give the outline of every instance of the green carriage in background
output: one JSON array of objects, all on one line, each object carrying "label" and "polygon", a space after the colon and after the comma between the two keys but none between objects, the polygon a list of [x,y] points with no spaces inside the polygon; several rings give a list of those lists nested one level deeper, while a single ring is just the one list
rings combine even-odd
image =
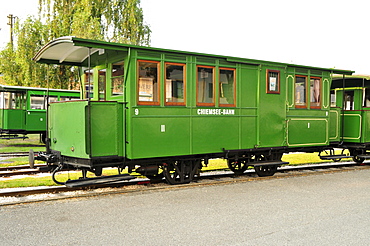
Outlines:
[{"label": "green carriage in background", "polygon": [[346,149],[348,149],[355,162],[361,163],[366,159],[370,159],[370,153],[367,152],[370,150],[370,77],[362,75],[353,75],[344,77],[336,76],[333,80],[331,88],[331,111],[333,112],[331,120],[333,125],[332,129],[336,129],[335,134],[332,135],[331,141],[333,145],[337,142],[339,147]]},{"label": "green carriage in background", "polygon": [[331,130],[330,88],[332,74],[351,75],[352,71],[304,66],[282,63],[137,46],[68,37],[62,37],[48,43],[35,55],[34,60],[41,63],[75,65],[82,69],[81,88],[94,88],[81,94],[90,96],[81,101],[51,104],[49,113],[48,150],[44,153],[38,153],[35,158],[48,162],[55,170],[54,174],[65,166],[81,168],[85,179],[87,170],[99,175],[103,167],[119,167],[138,172],[152,179],[165,178],[171,184],[190,182],[208,160],[214,158],[226,158],[231,171],[242,173],[251,165],[260,176],[273,175],[279,165],[285,164],[281,160],[282,154],[293,151],[321,151],[332,148],[330,140]]},{"label": "green carriage in background", "polygon": [[27,134],[41,134],[41,140],[44,141],[46,136],[46,127],[47,121],[46,114],[47,102],[51,102],[75,100],[80,98],[80,92],[76,91],[56,89],[52,89],[28,87],[16,86],[0,85],[0,137],[4,139],[25,138]]}]

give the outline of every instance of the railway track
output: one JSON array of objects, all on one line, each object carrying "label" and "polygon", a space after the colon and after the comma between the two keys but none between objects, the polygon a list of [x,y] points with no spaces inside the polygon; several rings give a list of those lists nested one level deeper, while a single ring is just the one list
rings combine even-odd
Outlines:
[{"label": "railway track", "polygon": [[0,158],[17,157],[28,156],[29,154],[29,152],[2,152],[4,153],[0,153]]},{"label": "railway track", "polygon": [[44,172],[48,172],[49,170],[46,169],[47,165],[41,164],[35,164],[35,168],[31,169],[29,165],[10,166],[6,167],[0,167],[0,177],[8,177],[22,175],[30,175]]},{"label": "railway track", "polygon": [[187,187],[207,185],[218,185],[239,182],[245,182],[257,180],[262,180],[279,178],[300,176],[324,173],[330,173],[366,169],[370,169],[370,165],[351,163],[329,163],[313,165],[291,166],[280,167],[274,176],[259,178],[251,168],[241,175],[236,175],[229,171],[219,171],[205,172],[193,182],[189,184],[177,185],[169,185],[162,181],[156,182],[151,182],[147,179],[132,180],[128,181],[107,184],[97,185],[86,187],[72,188],[63,186],[26,188],[16,189],[6,189],[0,190],[0,201],[4,200],[0,205],[7,205],[44,200],[66,199],[67,198],[93,196],[120,193],[127,193],[157,189],[174,189],[183,187]]}]

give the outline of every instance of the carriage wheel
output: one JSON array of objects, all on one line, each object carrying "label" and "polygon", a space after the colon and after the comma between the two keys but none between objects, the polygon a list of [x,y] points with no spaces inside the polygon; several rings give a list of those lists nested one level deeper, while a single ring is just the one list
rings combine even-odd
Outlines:
[{"label": "carriage wheel", "polygon": [[354,157],[351,159],[354,159],[352,160],[358,164],[360,164],[364,162],[365,158],[361,158],[357,156],[364,153],[362,152],[364,151],[354,149],[350,150],[350,154]]},{"label": "carriage wheel", "polygon": [[234,172],[234,173],[239,175],[240,174],[244,173],[244,171],[248,168],[248,164],[247,166],[246,161],[234,160],[229,159],[227,163],[230,170]]},{"label": "carriage wheel", "polygon": [[95,167],[92,172],[96,175],[94,176],[101,176],[102,174],[103,168],[101,167]]},{"label": "carriage wheel", "polygon": [[192,181],[195,174],[199,167],[200,162],[189,160],[181,160],[179,161],[169,161],[168,163],[164,163],[163,166],[163,173],[165,178],[168,183],[173,185],[178,184],[182,184],[189,183]]},{"label": "carriage wheel", "polygon": [[259,177],[273,176],[276,172],[277,170],[277,166],[275,165],[268,165],[264,166],[256,166],[254,167],[255,171]]},{"label": "carriage wheel", "polygon": [[364,162],[365,158],[361,158],[356,155],[353,156],[353,161],[357,163],[358,164],[360,164]]}]

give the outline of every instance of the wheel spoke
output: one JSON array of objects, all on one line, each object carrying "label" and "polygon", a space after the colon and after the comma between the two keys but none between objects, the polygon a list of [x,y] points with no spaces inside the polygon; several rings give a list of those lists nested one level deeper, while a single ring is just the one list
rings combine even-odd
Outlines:
[{"label": "wheel spoke", "polygon": [[235,173],[236,174],[241,174],[248,168],[247,161],[243,161],[239,160],[238,161],[230,159],[228,161],[228,165],[229,169]]},{"label": "wheel spoke", "polygon": [[167,182],[171,184],[180,184],[187,183],[191,182],[196,172],[196,168],[198,168],[200,162],[195,160],[191,160],[187,161],[183,160],[181,161],[170,161],[164,165],[163,166],[163,173]]}]

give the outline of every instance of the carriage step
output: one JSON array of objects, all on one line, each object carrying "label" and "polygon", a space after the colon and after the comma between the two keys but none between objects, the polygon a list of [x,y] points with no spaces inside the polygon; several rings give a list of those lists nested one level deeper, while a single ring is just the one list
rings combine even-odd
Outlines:
[{"label": "carriage step", "polygon": [[327,160],[340,159],[347,158],[351,158],[354,156],[342,155],[328,155],[324,156],[320,156],[320,159],[323,160]]},{"label": "carriage step", "polygon": [[357,157],[366,159],[370,159],[370,155],[357,155]]},{"label": "carriage step", "polygon": [[253,162],[256,164],[250,163],[247,164],[251,164],[256,167],[261,166],[279,166],[287,164],[289,164],[289,162],[277,161],[265,161],[261,162]]},{"label": "carriage step", "polygon": [[103,177],[88,178],[84,179],[70,180],[66,181],[65,185],[68,187],[78,187],[89,186],[99,184],[103,184],[117,182],[127,180],[135,179],[137,177],[132,176],[128,174],[122,174],[122,175],[102,176]]}]

